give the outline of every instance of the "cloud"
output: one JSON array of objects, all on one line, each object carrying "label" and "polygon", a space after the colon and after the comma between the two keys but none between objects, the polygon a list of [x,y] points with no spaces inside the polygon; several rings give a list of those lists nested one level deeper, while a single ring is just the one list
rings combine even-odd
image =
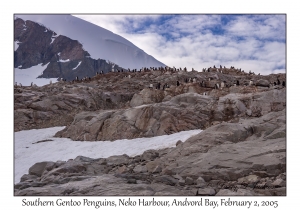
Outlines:
[{"label": "cloud", "polygon": [[89,15],[80,15],[79,17],[98,25],[122,36],[150,55],[169,66],[182,67],[186,67],[190,70],[193,68],[199,70],[215,65],[233,66],[258,73],[267,74],[274,72],[285,72],[286,52],[285,53],[286,40],[286,15],[97,15],[93,16]]}]

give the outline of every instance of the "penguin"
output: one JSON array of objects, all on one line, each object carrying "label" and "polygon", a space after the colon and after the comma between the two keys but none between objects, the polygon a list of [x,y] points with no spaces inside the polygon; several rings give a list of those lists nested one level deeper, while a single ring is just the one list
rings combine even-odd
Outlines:
[{"label": "penguin", "polygon": [[225,82],[223,82],[225,81],[221,82],[221,88],[222,90],[225,86]]}]

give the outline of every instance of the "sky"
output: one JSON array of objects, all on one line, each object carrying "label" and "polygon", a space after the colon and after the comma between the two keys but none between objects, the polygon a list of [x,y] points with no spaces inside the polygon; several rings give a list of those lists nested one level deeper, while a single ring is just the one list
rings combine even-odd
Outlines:
[{"label": "sky", "polygon": [[248,72],[250,70],[264,75],[274,73],[285,73],[286,69],[286,15],[282,13],[280,14],[253,15],[249,14],[206,14],[161,14],[139,15],[135,14],[127,15],[115,15],[111,14],[103,15],[73,15],[111,31],[123,37],[132,43],[168,66],[177,68],[182,67],[187,67],[189,71],[193,68],[199,71],[205,68],[222,65],[228,67],[232,66],[239,68]]}]

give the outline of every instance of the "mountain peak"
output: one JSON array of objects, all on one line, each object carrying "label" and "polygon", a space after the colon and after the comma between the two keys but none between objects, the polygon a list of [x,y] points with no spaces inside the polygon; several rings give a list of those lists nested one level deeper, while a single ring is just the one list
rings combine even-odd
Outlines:
[{"label": "mountain peak", "polygon": [[[111,61],[125,68],[135,68],[139,69],[143,67],[155,67],[166,66],[162,63],[146,53],[142,50],[126,39],[112,32],[101,27],[76,17],[69,15],[18,15],[19,20],[21,18],[24,20],[30,20],[45,26],[59,34],[69,37],[70,39],[77,40],[82,44],[84,49],[90,54],[91,58],[98,59],[106,59]],[[138,58],[135,52],[140,51],[138,54]]]}]

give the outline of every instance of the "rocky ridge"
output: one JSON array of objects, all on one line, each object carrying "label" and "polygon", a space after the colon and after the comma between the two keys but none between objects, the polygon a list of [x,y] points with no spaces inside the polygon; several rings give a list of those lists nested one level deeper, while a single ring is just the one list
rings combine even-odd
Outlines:
[{"label": "rocky ridge", "polygon": [[[79,156],[73,160],[37,163],[29,169],[29,174],[23,176],[20,183],[15,185],[15,195],[215,195],[286,195],[286,88],[281,85],[271,85],[278,80],[285,81],[285,74],[271,75],[266,76],[249,74],[236,70],[224,69],[222,74],[218,71],[204,72],[164,71],[128,72],[118,72],[95,76],[90,81],[76,82],[61,82],[41,87],[15,87],[15,131],[26,129],[65,125],[65,129],[57,133],[56,137],[68,137],[74,140],[101,141],[123,138],[131,138],[169,134],[185,130],[204,129],[204,131],[182,143],[178,142],[176,147],[157,151],[151,150],[144,152],[141,156],[131,157],[126,155],[95,159]],[[154,89],[158,83],[169,84],[167,88]],[[225,82],[226,86],[216,89],[215,84]],[[206,85],[201,85],[202,80]]]}]

